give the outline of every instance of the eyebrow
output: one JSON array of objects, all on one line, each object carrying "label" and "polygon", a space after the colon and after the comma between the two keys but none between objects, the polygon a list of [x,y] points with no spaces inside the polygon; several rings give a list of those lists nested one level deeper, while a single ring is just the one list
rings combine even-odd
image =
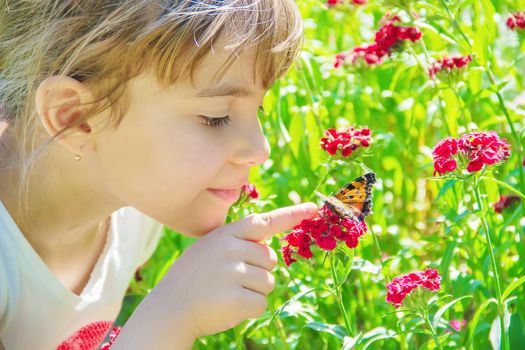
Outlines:
[{"label": "eyebrow", "polygon": [[221,97],[225,96],[246,97],[255,96],[254,92],[250,90],[243,87],[230,85],[222,85],[218,86],[210,87],[200,90],[194,97]]}]

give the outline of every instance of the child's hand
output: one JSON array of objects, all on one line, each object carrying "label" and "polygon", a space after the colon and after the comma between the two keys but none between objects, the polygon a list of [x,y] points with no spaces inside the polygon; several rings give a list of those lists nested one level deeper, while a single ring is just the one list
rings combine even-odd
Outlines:
[{"label": "child's hand", "polygon": [[164,316],[172,315],[175,324],[180,324],[181,319],[188,326],[188,330],[196,337],[213,334],[232,328],[248,318],[257,318],[263,314],[267,306],[266,296],[273,290],[275,281],[271,273],[277,262],[276,251],[264,244],[258,242],[292,228],[304,219],[312,218],[317,212],[317,206],[313,203],[305,203],[258,214],[252,214],[241,220],[220,227],[204,236],[187,249],[174,264],[148,297],[161,298],[161,302],[156,304],[163,305]]}]

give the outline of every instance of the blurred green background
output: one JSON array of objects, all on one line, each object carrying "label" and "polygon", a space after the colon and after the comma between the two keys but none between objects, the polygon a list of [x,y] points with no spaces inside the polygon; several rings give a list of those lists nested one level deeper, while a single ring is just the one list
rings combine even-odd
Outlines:
[{"label": "blurred green background", "polygon": [[[433,349],[428,336],[417,332],[418,325],[400,321],[392,305],[386,302],[386,284],[395,276],[428,267],[437,268],[443,278],[441,293],[455,298],[470,295],[446,311],[444,320],[466,320],[467,324],[458,332],[442,326],[443,344],[446,349],[491,349],[490,330],[496,317],[496,306],[488,300],[495,295],[489,256],[471,191],[460,183],[432,179],[432,149],[438,141],[448,136],[456,137],[465,132],[494,130],[511,144],[512,157],[489,175],[525,193],[518,169],[522,165],[517,150],[524,141],[525,93],[523,89],[525,68],[523,36],[508,29],[504,23],[509,13],[525,9],[525,1],[478,0],[456,1],[374,1],[358,6],[347,3],[329,9],[322,1],[296,0],[304,19],[305,41],[302,53],[295,66],[267,94],[260,120],[272,148],[271,160],[252,172],[250,180],[259,189],[260,197],[235,215],[266,211],[302,201],[317,200],[312,195],[316,186],[322,193],[331,193],[350,180],[368,171],[375,171],[379,180],[374,190],[373,213],[366,219],[370,232],[362,237],[351,262],[349,249],[338,251],[338,268],[353,267],[343,287],[343,298],[353,329],[362,334],[358,349]],[[227,332],[198,339],[193,349],[355,349],[345,331],[343,319],[333,296],[325,287],[331,280],[330,269],[323,251],[316,249],[310,263],[294,263],[287,269],[280,255],[283,234],[274,237],[270,244],[278,253],[280,260],[274,272],[276,287],[269,297],[269,308],[261,319],[246,321]],[[516,278],[524,276],[525,242],[524,203],[515,205],[500,215],[489,205],[510,191],[487,180],[482,185],[486,214],[493,233],[493,243],[504,291]],[[405,46],[378,65],[333,68],[335,54],[373,41],[381,19],[387,11],[399,13],[405,25],[416,26],[423,32],[422,40]],[[142,281],[133,280],[116,324],[122,325],[145,295],[160,280],[171,264],[195,240],[166,230],[151,260],[140,270]],[[360,157],[345,161],[331,159],[318,145],[327,127],[369,127],[373,133],[373,145]],[[508,309],[511,349],[525,349],[525,311],[524,288],[521,284],[509,294]],[[473,54],[474,60],[454,81],[429,79],[426,69],[431,61],[452,54]]]}]

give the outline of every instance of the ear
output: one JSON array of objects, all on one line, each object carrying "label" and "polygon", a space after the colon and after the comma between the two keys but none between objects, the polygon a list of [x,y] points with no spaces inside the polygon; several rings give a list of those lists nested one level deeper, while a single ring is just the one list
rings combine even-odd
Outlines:
[{"label": "ear", "polygon": [[[44,127],[51,136],[55,136],[60,130],[74,122],[84,115],[89,107],[86,103],[93,97],[85,85],[71,77],[63,76],[50,76],[40,83],[37,89],[35,98],[36,110]],[[71,128],[56,140],[68,149],[74,154],[78,153],[81,147],[84,151],[92,146],[90,143],[92,134],[90,125],[87,122]]]}]

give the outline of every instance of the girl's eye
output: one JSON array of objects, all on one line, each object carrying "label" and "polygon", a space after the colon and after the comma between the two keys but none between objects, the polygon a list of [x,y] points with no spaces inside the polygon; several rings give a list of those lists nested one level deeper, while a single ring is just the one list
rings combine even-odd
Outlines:
[{"label": "girl's eye", "polygon": [[200,115],[202,122],[202,124],[211,127],[220,127],[226,125],[228,125],[231,121],[230,117],[229,116],[221,117],[209,117],[201,115]]}]

